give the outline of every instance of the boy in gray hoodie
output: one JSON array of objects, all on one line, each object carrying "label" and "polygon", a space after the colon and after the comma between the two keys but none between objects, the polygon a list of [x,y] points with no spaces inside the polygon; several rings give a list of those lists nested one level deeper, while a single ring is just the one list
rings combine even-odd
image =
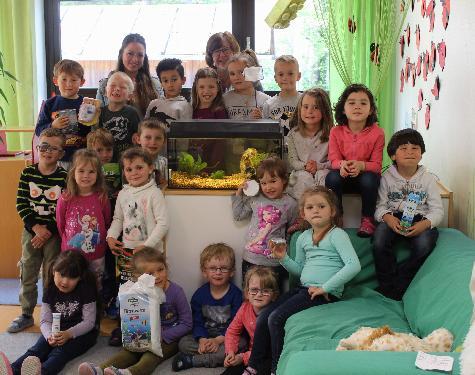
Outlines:
[{"label": "boy in gray hoodie", "polygon": [[160,61],[156,68],[156,72],[164,91],[165,96],[151,101],[146,111],[145,118],[157,118],[161,123],[169,124],[171,120],[188,119],[192,119],[192,107],[185,97],[181,96],[181,90],[183,85],[186,81],[184,74],[184,68],[180,59],[173,58],[168,58]]},{"label": "boy in gray hoodie", "polygon": [[[373,240],[374,245],[373,250],[376,272],[379,284],[378,291],[389,298],[400,300],[415,275],[435,246],[438,236],[437,225],[443,220],[444,212],[440,192],[435,178],[425,167],[419,164],[425,149],[425,144],[420,133],[412,129],[405,129],[395,133],[390,140],[387,147],[388,153],[394,164],[382,175],[375,214],[376,221],[380,223],[375,231]],[[411,251],[409,257],[402,262],[398,264],[393,249],[394,241],[402,239],[407,240]]]}]

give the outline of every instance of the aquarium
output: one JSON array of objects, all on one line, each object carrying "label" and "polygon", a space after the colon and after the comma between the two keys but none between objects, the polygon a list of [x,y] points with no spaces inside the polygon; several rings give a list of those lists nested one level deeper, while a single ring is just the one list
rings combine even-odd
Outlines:
[{"label": "aquarium", "polygon": [[168,188],[185,189],[235,189],[247,179],[254,177],[257,166],[262,159],[272,155],[282,158],[283,146],[283,135],[278,121],[272,120],[257,120],[251,121],[239,120],[185,120],[171,122],[168,138],[167,150],[169,174]]}]

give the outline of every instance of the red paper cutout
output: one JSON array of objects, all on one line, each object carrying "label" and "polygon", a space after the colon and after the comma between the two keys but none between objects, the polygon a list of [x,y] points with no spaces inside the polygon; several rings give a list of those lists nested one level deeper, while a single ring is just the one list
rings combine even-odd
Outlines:
[{"label": "red paper cutout", "polygon": [[422,89],[419,89],[418,100],[418,110],[420,111],[422,109],[423,99],[423,93]]},{"label": "red paper cutout", "polygon": [[432,40],[431,43],[431,47],[429,60],[429,64],[428,68],[429,72],[433,72],[434,68],[435,70],[436,60],[436,47],[434,42]]},{"label": "red paper cutout", "polygon": [[416,26],[416,33],[415,31],[416,37],[416,45],[418,51],[420,48],[420,28],[418,24]]},{"label": "red paper cutout", "polygon": [[411,64],[411,71],[412,81],[412,85],[414,88],[416,81],[416,73],[415,64],[413,64],[415,63]]},{"label": "red paper cutout", "polygon": [[427,81],[427,78],[429,66],[429,55],[428,51],[426,51],[423,53],[422,72],[424,81]]},{"label": "red paper cutout", "polygon": [[426,16],[428,16],[430,21],[429,32],[431,32],[434,30],[435,14],[434,7],[435,9],[435,0],[429,0],[428,4],[427,2],[426,12]]},{"label": "red paper cutout", "polygon": [[422,0],[421,9],[421,13],[422,17],[425,17],[426,13],[426,0]]},{"label": "red paper cutout", "polygon": [[412,65],[409,57],[406,58],[405,75],[405,81],[407,84],[410,75],[411,73],[411,69]]},{"label": "red paper cutout", "polygon": [[450,0],[441,0],[442,6],[442,23],[445,29],[447,28],[450,14]]},{"label": "red paper cutout", "polygon": [[430,112],[431,108],[430,104],[426,104],[425,119],[425,125],[426,129],[429,129],[430,123]]},{"label": "red paper cutout", "polygon": [[446,51],[446,45],[443,39],[437,46],[437,48],[439,56],[439,64],[442,70],[443,71],[445,67]]},{"label": "red paper cutout", "polygon": [[416,68],[416,72],[417,76],[420,76],[421,72],[422,58],[422,57],[420,54],[417,59]]},{"label": "red paper cutout", "polygon": [[402,59],[404,56],[405,42],[405,38],[403,34],[400,38],[400,53]]},{"label": "red paper cutout", "polygon": [[435,80],[433,88],[432,87],[431,91],[437,101],[439,99],[440,87],[440,81],[438,75]]},{"label": "red paper cutout", "polygon": [[401,69],[400,78],[400,93],[402,93],[404,89],[404,79],[405,81],[404,73],[404,69]]},{"label": "red paper cutout", "polygon": [[405,31],[406,31],[406,36],[407,44],[409,47],[411,39],[410,34],[411,28],[410,30],[410,25],[408,24]]}]

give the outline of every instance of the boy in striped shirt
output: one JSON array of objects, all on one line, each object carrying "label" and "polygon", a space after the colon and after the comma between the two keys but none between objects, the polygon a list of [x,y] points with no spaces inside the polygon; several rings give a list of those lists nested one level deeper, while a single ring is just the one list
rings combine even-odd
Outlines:
[{"label": "boy in striped shirt", "polygon": [[22,309],[22,314],[12,322],[8,329],[9,333],[16,333],[34,324],[33,317],[33,310],[36,305],[38,292],[37,288],[38,274],[43,264],[43,281],[50,265],[59,253],[61,240],[58,235],[55,216],[56,205],[62,191],[66,187],[67,172],[57,164],[64,154],[65,137],[59,129],[48,128],[41,133],[38,146],[39,160],[37,164],[27,166],[23,171],[20,178],[16,202],[16,207],[19,214],[24,223],[24,228],[21,239],[22,247],[22,256],[20,262],[21,286],[19,298]]}]

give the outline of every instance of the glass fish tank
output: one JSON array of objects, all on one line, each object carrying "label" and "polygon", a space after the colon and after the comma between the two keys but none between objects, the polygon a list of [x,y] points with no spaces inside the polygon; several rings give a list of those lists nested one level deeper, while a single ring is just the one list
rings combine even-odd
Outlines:
[{"label": "glass fish tank", "polygon": [[171,122],[168,136],[167,151],[169,174],[168,188],[177,189],[236,189],[247,179],[254,177],[260,161],[270,156],[277,156],[282,158],[283,146],[283,135],[278,120],[256,120],[252,121],[240,120],[221,120],[180,120]]}]

